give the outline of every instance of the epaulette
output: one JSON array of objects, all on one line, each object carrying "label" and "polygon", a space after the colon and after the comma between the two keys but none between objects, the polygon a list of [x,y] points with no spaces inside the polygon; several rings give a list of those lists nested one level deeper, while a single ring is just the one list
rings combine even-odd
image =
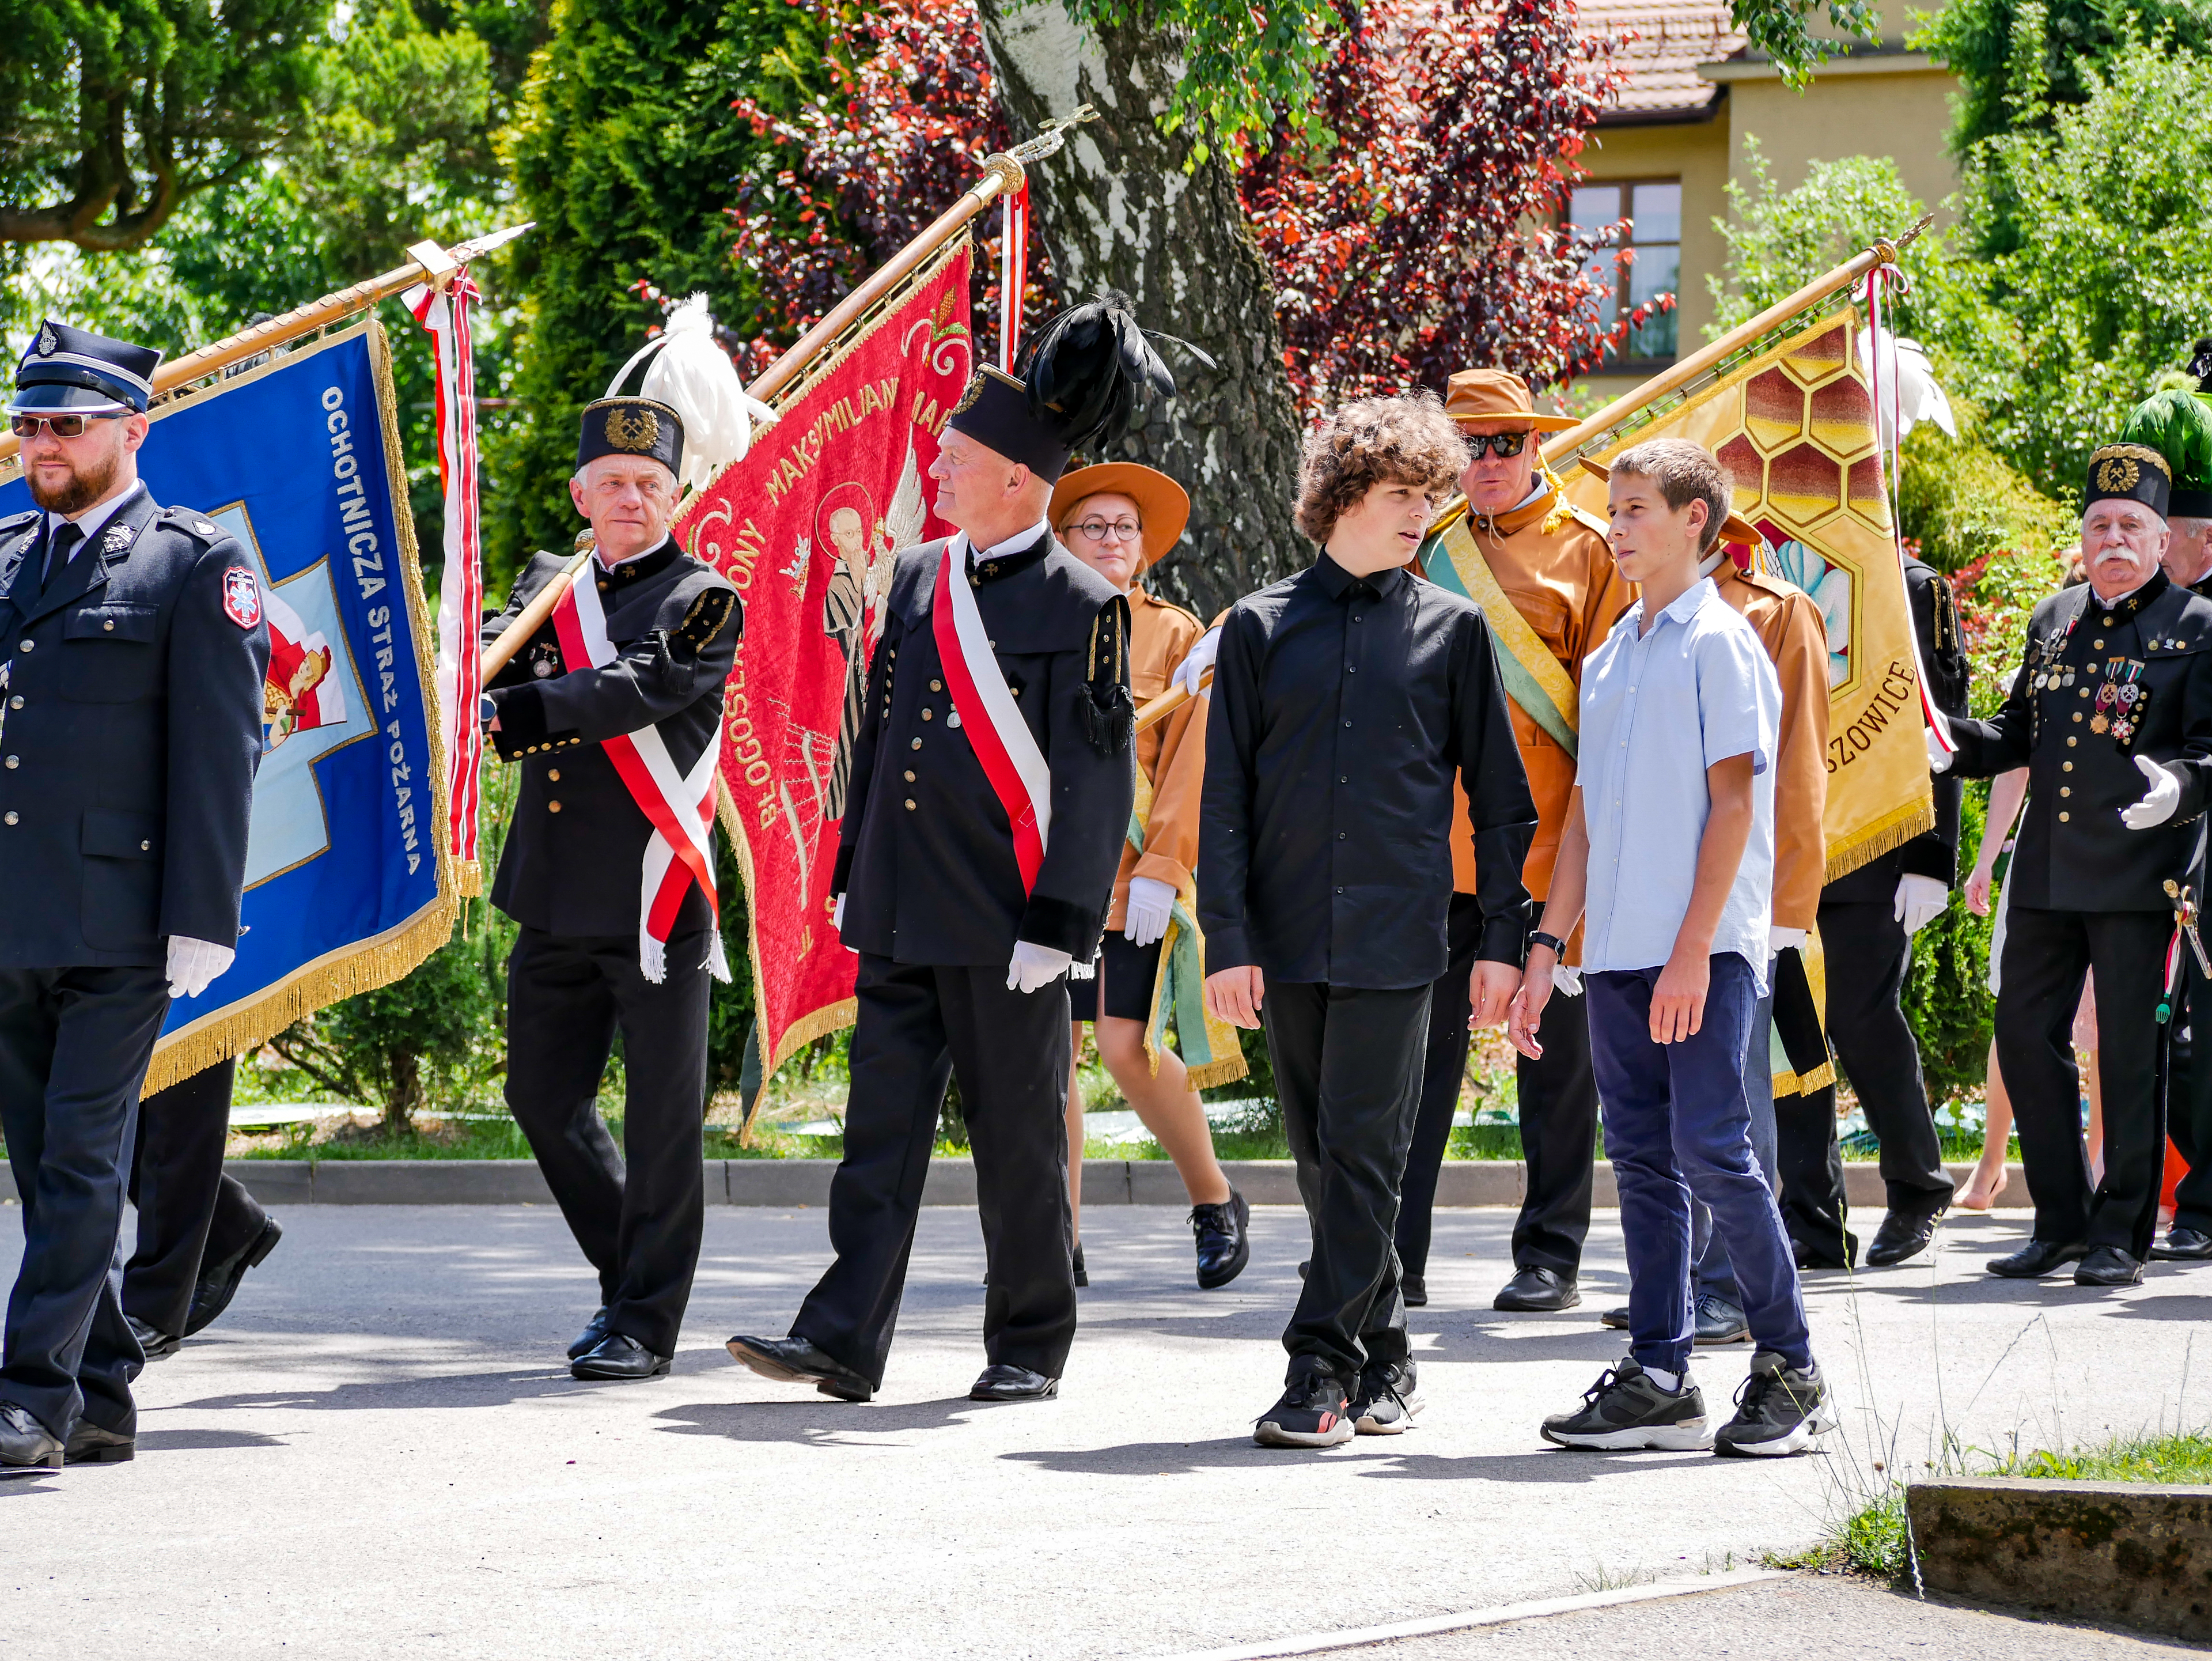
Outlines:
[{"label": "epaulette", "polygon": [[216,522],[196,510],[175,507],[161,508],[157,516],[161,524],[191,536],[203,544],[210,545],[228,533]]},{"label": "epaulette", "polygon": [[1569,502],[1569,512],[1572,518],[1602,539],[1609,537],[1609,522],[1577,504]]},{"label": "epaulette", "polygon": [[706,589],[697,595],[682,622],[671,633],[671,644],[692,656],[697,657],[726,627],[737,608],[738,596],[732,588],[718,586]]}]

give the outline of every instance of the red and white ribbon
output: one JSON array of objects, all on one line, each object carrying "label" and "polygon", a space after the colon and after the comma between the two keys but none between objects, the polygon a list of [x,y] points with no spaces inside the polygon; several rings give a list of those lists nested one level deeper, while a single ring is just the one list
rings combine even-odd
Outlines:
[{"label": "red and white ribbon", "polygon": [[483,689],[477,626],[483,607],[476,400],[469,312],[479,295],[463,267],[441,291],[423,284],[407,291],[404,302],[435,342],[438,450],[443,497],[442,566],[435,686],[446,751],[447,799],[447,847],[463,870],[464,892],[476,892],[480,812],[479,789],[483,737],[477,711]]},{"label": "red and white ribbon", "polygon": [[1000,267],[1001,316],[1000,368],[1012,374],[1021,330],[1023,299],[1025,290],[1030,203],[1029,186],[1026,179],[1005,199]]},{"label": "red and white ribbon", "polygon": [[[731,976],[719,932],[719,907],[713,873],[711,835],[719,744],[709,741],[689,776],[679,771],[657,728],[649,725],[633,733],[602,740],[601,745],[634,800],[654,828],[642,862],[640,916],[640,967],[647,980],[657,984],[665,981],[665,946],[689,889],[695,881],[707,898],[714,923],[709,962],[714,978],[727,983]],[[596,582],[586,575],[570,584],[551,614],[564,659],[573,670],[580,666],[605,667],[618,655],[607,634]]]},{"label": "red and white ribbon", "polygon": [[1025,893],[1032,891],[1048,846],[1051,817],[1049,768],[1006,684],[990,646],[966,571],[969,545],[964,534],[949,541],[940,559],[931,615],[934,637],[958,720],[1012,826],[1013,850]]},{"label": "red and white ribbon", "polygon": [[[1871,350],[1869,354],[1871,399],[1875,412],[1878,463],[1885,467],[1887,488],[1892,510],[1893,534],[1902,584],[1905,557],[1901,527],[1899,437],[1901,434],[1901,375],[1896,361],[1893,328],[1887,333],[1892,354],[1887,445],[1882,444],[1882,350],[1886,335],[1881,319],[1883,295],[1893,287],[1900,295],[1909,288],[1902,271],[1885,262],[1869,269],[1865,284]],[[1922,657],[1917,627],[1907,628],[1925,725],[1946,754],[1955,754],[1959,745],[1948,729],[1948,720],[1936,703]]]}]

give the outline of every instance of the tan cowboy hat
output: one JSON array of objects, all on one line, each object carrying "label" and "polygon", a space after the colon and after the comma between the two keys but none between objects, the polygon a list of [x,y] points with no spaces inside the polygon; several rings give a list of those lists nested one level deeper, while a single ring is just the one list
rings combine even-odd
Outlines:
[{"label": "tan cowboy hat", "polygon": [[1543,432],[1562,431],[1580,424],[1576,417],[1535,414],[1528,384],[1518,375],[1498,369],[1478,368],[1456,372],[1448,379],[1444,412],[1464,429],[1478,423],[1488,430],[1510,430],[1515,428]]},{"label": "tan cowboy hat", "polygon": [[[1740,544],[1756,550],[1765,539],[1762,533],[1740,514],[1731,511],[1722,527],[1721,538],[1723,542]],[[1601,480],[1609,480],[1610,468],[1608,465],[1586,456],[1577,456],[1577,462],[1583,469]]]},{"label": "tan cowboy hat", "polygon": [[1110,492],[1127,496],[1137,504],[1142,528],[1143,567],[1149,568],[1174,547],[1186,528],[1190,509],[1189,498],[1183,487],[1168,475],[1139,463],[1111,462],[1082,467],[1063,476],[1055,485],[1048,514],[1056,533],[1066,514],[1087,496]]}]

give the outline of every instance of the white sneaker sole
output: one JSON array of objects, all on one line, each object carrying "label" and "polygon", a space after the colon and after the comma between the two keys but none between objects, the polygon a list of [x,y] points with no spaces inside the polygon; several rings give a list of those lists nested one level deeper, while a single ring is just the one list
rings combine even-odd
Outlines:
[{"label": "white sneaker sole", "polygon": [[1632,1427],[1613,1432],[1589,1433],[1561,1433],[1547,1427],[1540,1432],[1544,1439],[1565,1448],[1596,1451],[1697,1451],[1709,1449],[1714,1445],[1714,1433],[1708,1418],[1701,1417],[1664,1427]]},{"label": "white sneaker sole", "polygon": [[1351,1439],[1355,1433],[1352,1420],[1343,1417],[1329,1431],[1316,1433],[1287,1431],[1273,1421],[1261,1421],[1255,1428],[1254,1439],[1258,1445],[1297,1449],[1317,1449],[1337,1445]]},{"label": "white sneaker sole", "polygon": [[1715,1451],[1724,1456],[1765,1457],[1788,1457],[1808,1450],[1818,1437],[1835,1428],[1837,1421],[1823,1409],[1819,1409],[1783,1435],[1755,1443],[1716,1442]]}]

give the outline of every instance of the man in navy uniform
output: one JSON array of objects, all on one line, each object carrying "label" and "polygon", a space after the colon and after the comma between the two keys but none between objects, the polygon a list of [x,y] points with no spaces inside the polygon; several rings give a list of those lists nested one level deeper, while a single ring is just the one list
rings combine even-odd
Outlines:
[{"label": "man in navy uniform", "polygon": [[[1056,1395],[1076,1325],[1064,1110],[1071,1059],[1066,973],[1091,965],[1100,942],[1134,796],[1126,598],[1055,541],[1048,518],[1052,490],[1075,448],[1113,434],[1135,396],[1111,341],[1143,339],[1122,299],[1114,295],[1063,313],[1041,331],[1018,379],[982,368],[950,419],[934,464],[938,511],[960,534],[898,554],[883,635],[873,656],[833,884],[842,941],[860,955],[843,1157],[832,1183],[829,1232],[836,1256],[782,1337],[732,1337],[730,1353],[758,1374],[861,1402],[881,1388],[948,1073],[957,1074],[972,1144],[988,1268],[983,1321],[987,1366],[969,1392],[977,1401],[1027,1401]],[[1174,384],[1147,350],[1146,382],[1164,392]]]},{"label": "man in navy uniform", "polygon": [[0,1121],[23,1211],[25,1251],[8,1308],[0,1382],[0,1466],[49,1467],[131,1458],[137,1421],[129,1384],[144,1363],[108,1275],[117,1250],[138,1095],[171,997],[198,995],[234,958],[268,647],[257,578],[240,545],[195,510],[161,508],[137,478],[158,352],[47,321],[20,366],[8,409],[36,511],[0,521],[0,861],[9,876],[0,909]]},{"label": "man in navy uniform", "polygon": [[[724,691],[743,626],[736,589],[668,534],[685,439],[680,413],[664,402],[621,396],[585,407],[570,496],[592,527],[592,553],[567,599],[487,688],[490,732],[502,760],[521,762],[523,778],[490,899],[522,927],[508,964],[507,1099],[600,1285],[600,1305],[568,1350],[574,1376],[595,1380],[643,1379],[668,1372],[701,1249],[704,1202],[702,1152],[710,977],[729,977],[719,937],[703,800],[709,811]],[[619,1154],[594,1104],[617,1028],[624,1034],[625,1146]],[[571,560],[540,551],[520,575],[505,611],[483,624],[484,642],[496,638]],[[656,817],[681,826],[687,813],[697,820],[701,845],[675,849],[655,827]],[[647,869],[665,879],[665,911],[642,899]],[[658,781],[697,779],[689,800],[666,800]]]}]

